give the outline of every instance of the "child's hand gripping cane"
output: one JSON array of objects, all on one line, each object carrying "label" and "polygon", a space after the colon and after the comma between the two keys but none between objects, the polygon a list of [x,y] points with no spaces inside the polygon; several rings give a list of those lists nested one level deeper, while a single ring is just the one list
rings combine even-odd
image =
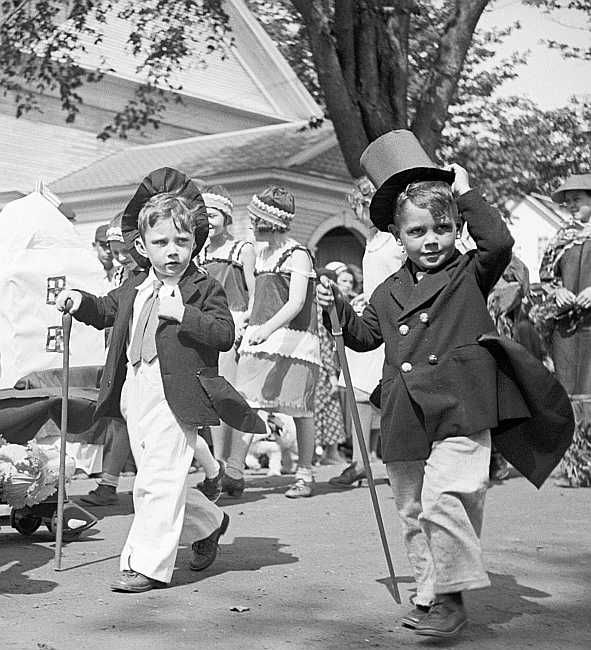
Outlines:
[{"label": "child's hand gripping cane", "polygon": [[396,602],[400,604],[401,600],[386,536],[380,508],[368,454],[363,434],[347,359],[346,355],[342,329],[339,319],[335,302],[338,290],[335,284],[323,275],[317,287],[316,292],[318,302],[330,315],[332,333],[335,339],[337,351],[345,382],[346,389],[355,431],[358,440],[363,462],[367,477],[373,507],[391,580],[391,592]]}]

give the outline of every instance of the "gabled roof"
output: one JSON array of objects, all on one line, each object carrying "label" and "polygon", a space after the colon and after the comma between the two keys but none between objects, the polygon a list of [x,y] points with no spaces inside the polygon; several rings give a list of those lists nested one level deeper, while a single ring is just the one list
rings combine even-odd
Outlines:
[{"label": "gabled roof", "polygon": [[106,157],[53,183],[51,187],[56,193],[122,186],[137,183],[149,172],[160,167],[169,166],[177,168],[193,178],[205,178],[220,174],[266,169],[290,169],[342,180],[349,181],[350,177],[337,144],[332,125],[326,121],[320,128],[310,128],[306,120],[291,123],[267,126],[227,133],[193,137],[174,141],[133,147]]},{"label": "gabled roof", "polygon": [[557,229],[561,228],[566,225],[570,218],[569,213],[554,203],[550,197],[537,193],[531,193],[518,202],[511,208],[511,213],[515,212],[519,208],[526,207],[535,211],[540,216]]},{"label": "gabled roof", "polygon": [[[228,49],[226,58],[222,59],[219,53],[203,53],[207,66],[200,66],[196,60],[188,56],[182,68],[174,76],[174,83],[183,88],[177,93],[182,96],[203,100],[284,120],[305,119],[323,112],[287,63],[275,45],[242,0],[226,0],[223,5],[229,16],[235,46]],[[141,58],[135,58],[126,47],[131,23],[118,17],[117,5],[107,15],[106,22],[97,28],[105,36],[97,45],[89,35],[81,36],[84,48],[77,56],[77,60],[82,67],[112,69],[108,74],[139,84],[146,80],[145,72],[139,69]]]}]

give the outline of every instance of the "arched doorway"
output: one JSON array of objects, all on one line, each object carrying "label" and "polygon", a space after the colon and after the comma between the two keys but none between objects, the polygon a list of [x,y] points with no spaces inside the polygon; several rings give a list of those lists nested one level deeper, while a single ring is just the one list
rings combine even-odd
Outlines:
[{"label": "arched doorway", "polygon": [[362,234],[356,230],[352,230],[342,226],[338,226],[326,232],[318,241],[316,248],[316,260],[319,267],[323,266],[332,261],[339,261],[359,267],[360,269],[365,245],[365,240]]}]

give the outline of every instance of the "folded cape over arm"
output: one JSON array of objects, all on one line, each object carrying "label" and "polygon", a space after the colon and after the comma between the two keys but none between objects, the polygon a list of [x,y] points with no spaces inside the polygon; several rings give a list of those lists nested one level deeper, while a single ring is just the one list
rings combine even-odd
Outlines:
[{"label": "folded cape over arm", "polygon": [[[572,442],[574,430],[574,416],[569,398],[564,388],[548,370],[520,344],[496,334],[484,334],[477,341],[489,350],[497,362],[498,370],[498,395],[499,423],[497,428],[492,431],[494,444],[507,460],[537,487],[540,487],[556,466]],[[530,417],[510,417],[519,396],[530,411]],[[514,395],[517,389],[520,395]]]}]

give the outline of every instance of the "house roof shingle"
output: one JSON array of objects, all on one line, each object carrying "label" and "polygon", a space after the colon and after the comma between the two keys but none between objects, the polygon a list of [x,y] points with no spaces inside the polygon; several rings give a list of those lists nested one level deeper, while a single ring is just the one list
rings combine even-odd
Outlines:
[{"label": "house roof shingle", "polygon": [[51,187],[56,193],[72,192],[127,185],[137,183],[152,170],[165,166],[175,167],[194,178],[204,178],[220,174],[270,168],[303,170],[347,181],[350,177],[337,144],[332,127],[328,122],[319,128],[310,129],[305,121],[260,127],[235,132],[194,137],[169,142],[133,147],[106,157],[53,183]]}]

